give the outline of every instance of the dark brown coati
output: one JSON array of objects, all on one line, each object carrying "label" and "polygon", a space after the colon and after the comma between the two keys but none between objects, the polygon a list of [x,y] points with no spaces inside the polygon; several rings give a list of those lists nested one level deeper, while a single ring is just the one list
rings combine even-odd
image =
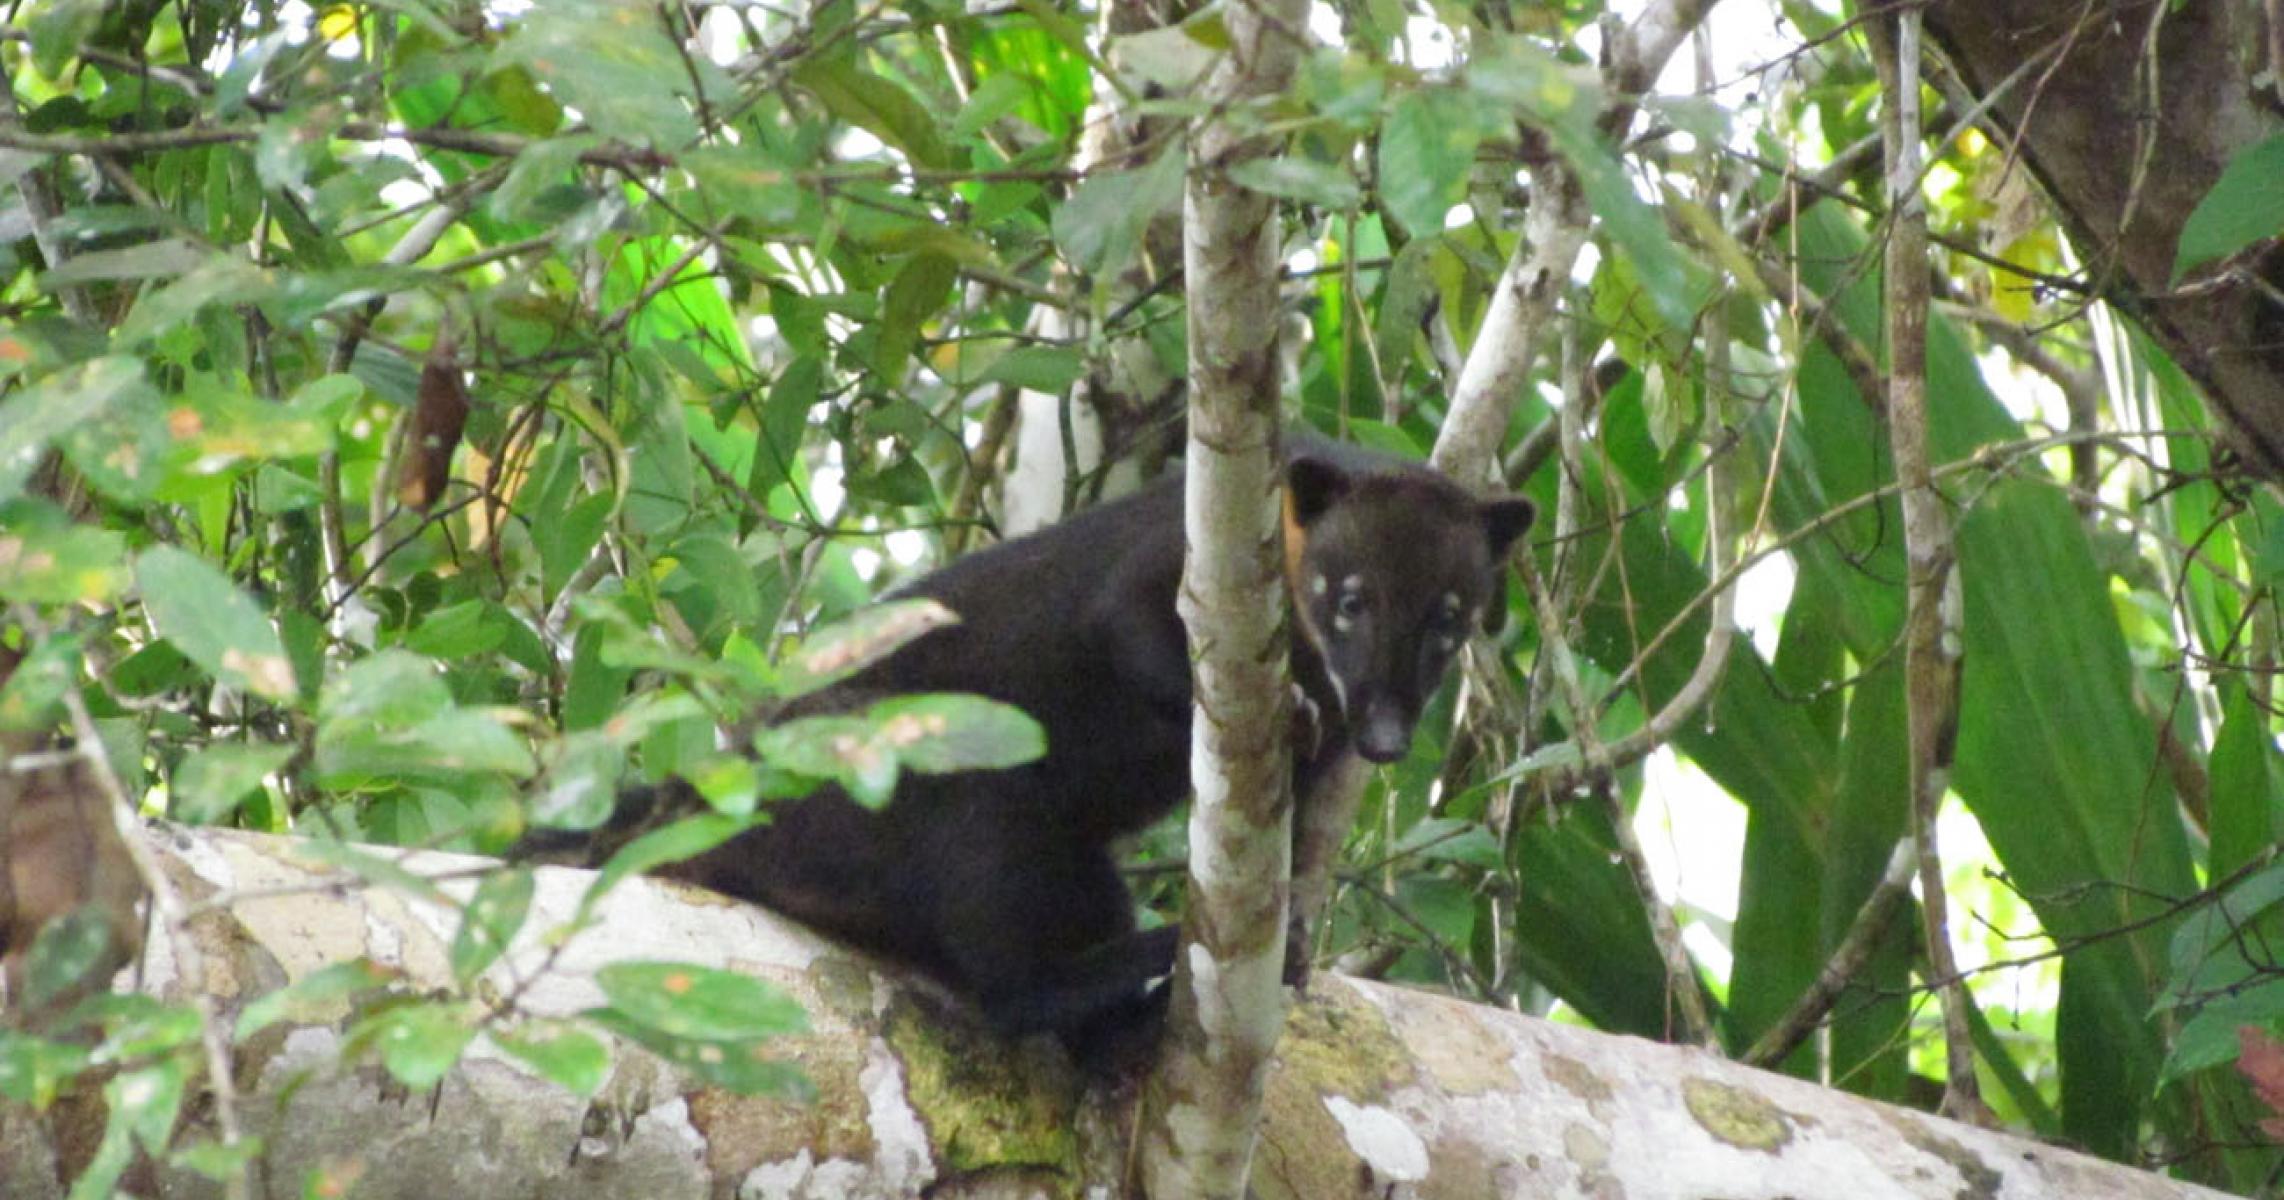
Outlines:
[{"label": "dark brown coati", "polygon": [[[1160,819],[1187,795],[1192,704],[1189,654],[1176,605],[1184,548],[1181,482],[1177,476],[1024,537],[977,552],[900,588],[896,595],[937,599],[962,617],[803,704],[810,712],[904,692],[974,692],[1023,708],[1045,727],[1047,756],[1011,770],[905,777],[884,809],[866,810],[832,787],[780,808],[772,822],[661,872],[769,906],[855,944],[910,962],[975,1000],[992,1026],[1009,1035],[1051,1030],[1076,1043],[1137,1019],[1153,980],[1171,969],[1176,930],[1136,931],[1132,899],[1112,860],[1111,843]],[[1288,457],[1285,509],[1286,574],[1295,613],[1292,673],[1315,727],[1295,742],[1295,796],[1348,754],[1385,764],[1404,755],[1420,712],[1479,616],[1499,617],[1502,559],[1534,515],[1524,499],[1478,501],[1437,472],[1310,439]]]}]

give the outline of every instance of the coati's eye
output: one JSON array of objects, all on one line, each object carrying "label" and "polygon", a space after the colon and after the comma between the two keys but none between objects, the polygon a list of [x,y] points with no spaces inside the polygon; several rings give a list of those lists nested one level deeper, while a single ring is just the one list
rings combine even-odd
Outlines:
[{"label": "coati's eye", "polygon": [[1343,591],[1335,604],[1335,614],[1340,620],[1351,622],[1361,618],[1366,614],[1367,604],[1361,592],[1354,590]]}]

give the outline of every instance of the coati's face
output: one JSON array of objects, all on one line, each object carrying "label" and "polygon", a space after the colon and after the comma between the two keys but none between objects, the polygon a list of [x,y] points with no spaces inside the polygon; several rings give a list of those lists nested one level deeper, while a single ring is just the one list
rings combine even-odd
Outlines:
[{"label": "coati's face", "polygon": [[1476,501],[1451,481],[1423,469],[1353,471],[1319,458],[1300,457],[1288,466],[1286,561],[1300,636],[1320,660],[1344,726],[1360,755],[1373,762],[1388,763],[1403,757],[1422,709],[1478,620],[1503,617],[1501,574],[1505,554],[1533,520],[1534,508],[1527,500]]}]

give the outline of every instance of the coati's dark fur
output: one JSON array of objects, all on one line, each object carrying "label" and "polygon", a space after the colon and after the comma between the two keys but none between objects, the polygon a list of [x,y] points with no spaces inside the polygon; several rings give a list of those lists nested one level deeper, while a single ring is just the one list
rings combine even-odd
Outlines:
[{"label": "coati's dark fur", "polygon": [[[1012,770],[904,778],[886,808],[868,812],[831,787],[780,809],[774,820],[664,873],[762,903],[851,942],[910,962],[974,999],[993,1025],[1008,1035],[1049,1030],[1083,1041],[1091,1025],[1124,1023],[1172,963],[1174,929],[1136,933],[1132,900],[1112,861],[1111,842],[1157,821],[1187,795],[1192,701],[1189,653],[1175,604],[1184,551],[1181,482],[1175,477],[1036,533],[975,553],[898,590],[939,600],[962,617],[802,705],[806,711],[855,706],[889,693],[976,692],[1027,710],[1047,733],[1046,757]],[[1293,677],[1314,712],[1313,736],[1296,737],[1295,796],[1344,755],[1389,763],[1404,754],[1418,716],[1478,616],[1499,613],[1501,560],[1533,516],[1526,500],[1478,502],[1438,473],[1310,440],[1287,462],[1286,579],[1294,602]]]}]

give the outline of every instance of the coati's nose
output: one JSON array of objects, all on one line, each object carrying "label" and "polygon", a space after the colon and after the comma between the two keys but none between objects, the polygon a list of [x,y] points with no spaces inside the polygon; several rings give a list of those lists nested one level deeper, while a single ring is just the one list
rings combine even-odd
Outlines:
[{"label": "coati's nose", "polygon": [[1355,736],[1356,749],[1366,760],[1381,764],[1391,763],[1403,758],[1408,749],[1410,734],[1409,722],[1399,706],[1385,701],[1378,701],[1367,704]]}]

